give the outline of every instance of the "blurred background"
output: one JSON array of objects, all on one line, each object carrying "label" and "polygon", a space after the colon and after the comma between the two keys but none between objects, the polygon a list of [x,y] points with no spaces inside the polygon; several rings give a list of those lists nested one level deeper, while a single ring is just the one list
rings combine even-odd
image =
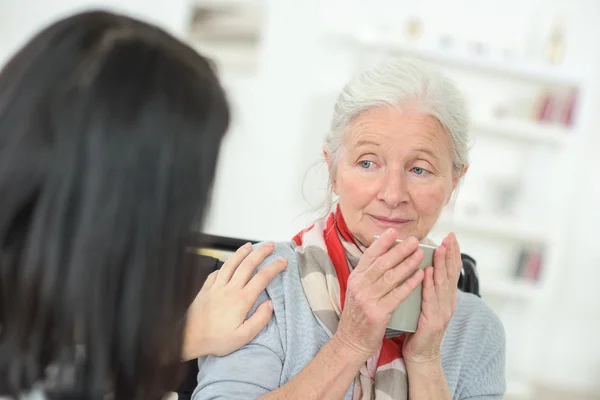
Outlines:
[{"label": "blurred background", "polygon": [[327,175],[320,151],[336,95],[352,74],[385,56],[407,54],[435,64],[454,78],[468,97],[473,122],[472,133],[475,140],[469,174],[437,226],[433,236],[440,239],[451,230],[456,232],[463,251],[477,259],[482,295],[504,321],[508,344],[507,365],[508,399],[600,399],[600,303],[597,290],[600,279],[600,158],[600,0],[299,0],[0,0],[0,59],[2,63],[36,31],[55,19],[89,7],[122,11],[158,24],[215,60],[233,106],[233,124],[224,144],[207,230],[212,234],[259,240],[288,240],[323,212]]}]

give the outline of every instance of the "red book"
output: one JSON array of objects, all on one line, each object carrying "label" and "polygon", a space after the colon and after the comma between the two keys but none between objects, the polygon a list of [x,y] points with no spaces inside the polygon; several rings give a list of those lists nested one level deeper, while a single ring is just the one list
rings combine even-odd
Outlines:
[{"label": "red book", "polygon": [[569,95],[566,101],[561,114],[561,121],[564,125],[568,126],[572,126],[574,110],[577,97],[577,93],[574,91],[569,94]]},{"label": "red book", "polygon": [[537,252],[533,252],[529,254],[525,268],[525,277],[527,280],[535,282],[538,281],[540,275],[542,262],[541,254]]},{"label": "red book", "polygon": [[538,112],[537,119],[539,121],[551,121],[553,118],[554,111],[556,107],[556,101],[553,96],[549,94],[545,94],[541,103],[540,108]]}]

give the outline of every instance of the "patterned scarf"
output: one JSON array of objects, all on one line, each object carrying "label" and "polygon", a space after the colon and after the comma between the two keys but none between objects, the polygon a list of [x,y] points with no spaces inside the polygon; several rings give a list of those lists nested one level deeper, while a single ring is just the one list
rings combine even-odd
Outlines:
[{"label": "patterned scarf", "polygon": [[[348,278],[352,269],[356,267],[364,249],[361,244],[357,243],[345,223],[338,206],[337,210],[296,235],[292,244],[297,255],[302,286],[314,315],[330,336],[336,331],[344,306]],[[402,346],[405,335],[389,339],[382,338],[382,347],[361,368],[354,381],[353,400],[406,400],[408,396],[408,384],[406,370],[402,356]]]}]

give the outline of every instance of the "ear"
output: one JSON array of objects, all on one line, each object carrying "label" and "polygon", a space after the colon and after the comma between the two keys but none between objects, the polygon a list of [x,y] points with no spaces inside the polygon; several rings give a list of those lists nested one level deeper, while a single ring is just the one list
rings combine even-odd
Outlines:
[{"label": "ear", "polygon": [[452,198],[455,192],[458,185],[465,175],[468,170],[469,166],[468,164],[465,164],[459,172],[453,175],[452,182],[452,190],[446,202],[446,204],[448,204]]},{"label": "ear", "polygon": [[461,171],[453,176],[452,188],[452,192],[454,192],[460,181],[464,177],[467,172],[469,168],[469,164],[466,164],[462,167]]},{"label": "ear", "polygon": [[333,192],[337,195],[337,183],[336,178],[334,175],[334,160],[332,155],[324,148],[323,147],[323,152],[324,158],[327,164],[328,170]]}]

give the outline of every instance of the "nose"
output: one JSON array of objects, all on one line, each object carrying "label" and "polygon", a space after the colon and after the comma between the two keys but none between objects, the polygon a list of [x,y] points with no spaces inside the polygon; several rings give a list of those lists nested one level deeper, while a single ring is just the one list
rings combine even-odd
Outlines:
[{"label": "nose", "polygon": [[394,208],[405,202],[408,202],[409,198],[408,185],[408,180],[406,174],[404,174],[402,170],[389,169],[385,174],[378,196],[379,200],[384,202],[389,208]]}]

